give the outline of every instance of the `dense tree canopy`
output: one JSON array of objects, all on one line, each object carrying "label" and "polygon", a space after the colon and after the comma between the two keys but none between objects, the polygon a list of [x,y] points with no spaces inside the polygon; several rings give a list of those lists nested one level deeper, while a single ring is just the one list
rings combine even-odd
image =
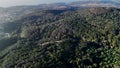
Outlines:
[{"label": "dense tree canopy", "polygon": [[120,67],[120,15],[120,10],[115,8],[101,8],[97,7],[99,8],[90,8],[75,10],[47,10],[39,11],[26,15],[20,19],[13,22],[4,23],[2,29],[3,27],[3,31],[10,34],[10,37],[6,37],[1,39],[0,42],[0,49],[2,49],[0,52],[0,64],[1,68],[16,68],[14,67],[21,68],[113,68]]}]

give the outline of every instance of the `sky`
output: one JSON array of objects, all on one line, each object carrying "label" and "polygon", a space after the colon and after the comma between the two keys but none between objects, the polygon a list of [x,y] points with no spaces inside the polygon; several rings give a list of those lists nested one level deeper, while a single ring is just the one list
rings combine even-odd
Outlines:
[{"label": "sky", "polygon": [[0,0],[0,7],[8,7],[13,6],[26,5],[32,5],[45,4],[51,3],[62,2],[67,2],[78,1],[80,0]]}]

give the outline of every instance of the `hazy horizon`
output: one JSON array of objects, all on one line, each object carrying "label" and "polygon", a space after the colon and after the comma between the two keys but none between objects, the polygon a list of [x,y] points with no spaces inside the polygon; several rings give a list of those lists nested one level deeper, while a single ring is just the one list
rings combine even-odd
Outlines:
[{"label": "hazy horizon", "polygon": [[34,5],[45,4],[54,3],[65,2],[66,3],[76,1],[80,1],[78,0],[63,0],[65,1],[61,0],[0,0],[0,7],[7,7],[14,6],[27,5]]},{"label": "hazy horizon", "polygon": [[7,7],[16,6],[29,5],[34,5],[45,4],[58,3],[62,3],[60,2],[65,3],[67,3],[77,1],[111,1],[119,3],[118,2],[120,3],[120,0],[63,0],[65,1],[61,0],[0,0],[0,7]]}]

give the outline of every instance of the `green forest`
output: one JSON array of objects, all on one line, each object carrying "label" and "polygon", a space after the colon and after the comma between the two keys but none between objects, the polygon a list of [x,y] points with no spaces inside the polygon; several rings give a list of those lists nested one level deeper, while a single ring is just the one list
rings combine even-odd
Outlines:
[{"label": "green forest", "polygon": [[0,68],[120,68],[120,9],[116,8],[95,7],[97,8],[85,8],[74,10],[67,9],[67,10],[63,9],[57,10],[39,10],[23,16],[21,18],[17,18],[16,20],[0,24],[2,25],[0,30],[6,34],[6,35],[1,37],[0,40]]}]

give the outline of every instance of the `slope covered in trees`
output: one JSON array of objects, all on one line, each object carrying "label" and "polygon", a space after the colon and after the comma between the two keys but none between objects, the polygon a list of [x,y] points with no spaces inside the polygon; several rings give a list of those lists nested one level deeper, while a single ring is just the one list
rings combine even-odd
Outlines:
[{"label": "slope covered in trees", "polygon": [[102,8],[96,7],[98,8],[89,8],[77,10],[63,10],[65,9],[59,10],[43,10],[34,12],[24,16],[20,19],[13,22],[4,23],[2,29],[3,27],[2,32],[3,31],[10,34],[10,36],[8,37],[3,38],[0,42],[0,49],[1,47],[0,56],[0,67],[3,68],[55,68],[105,68],[113,68],[120,67],[120,15],[120,10],[116,8],[110,8],[100,7]]}]

